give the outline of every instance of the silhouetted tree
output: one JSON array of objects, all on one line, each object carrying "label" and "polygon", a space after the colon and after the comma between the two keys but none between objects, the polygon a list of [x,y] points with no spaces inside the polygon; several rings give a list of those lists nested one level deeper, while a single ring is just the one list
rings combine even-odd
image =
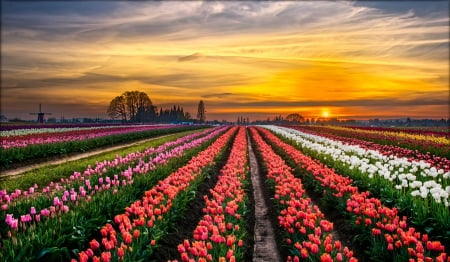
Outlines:
[{"label": "silhouetted tree", "polygon": [[119,96],[117,96],[111,101],[109,106],[107,112],[110,117],[114,119],[117,118],[121,118],[123,122],[127,121],[127,109],[125,99],[123,95]]},{"label": "silhouetted tree", "polygon": [[199,104],[198,105],[197,119],[198,119],[200,123],[203,123],[206,119],[206,117],[205,112],[206,114],[205,106],[203,100],[200,100]]},{"label": "silhouetted tree", "polygon": [[289,114],[286,118],[287,121],[291,122],[298,123],[304,120],[304,119],[301,115],[297,114]]},{"label": "silhouetted tree", "polygon": [[138,91],[126,91],[120,96],[115,97],[110,103],[107,111],[109,115],[113,118],[117,118],[121,117],[123,121],[129,120],[133,122],[154,121],[156,117],[156,107],[153,106],[151,101],[149,97],[146,93]]}]

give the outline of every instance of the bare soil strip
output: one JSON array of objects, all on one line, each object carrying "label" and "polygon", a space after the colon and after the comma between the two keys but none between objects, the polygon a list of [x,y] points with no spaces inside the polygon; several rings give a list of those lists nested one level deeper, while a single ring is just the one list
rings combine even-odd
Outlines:
[{"label": "bare soil strip", "polygon": [[3,179],[7,177],[20,177],[24,173],[34,169],[49,165],[57,165],[89,157],[107,152],[129,147],[135,146],[154,140],[162,138],[169,136],[174,134],[169,134],[167,135],[159,136],[151,138],[133,142],[133,143],[124,144],[116,146],[104,148],[83,153],[73,155],[59,159],[44,162],[21,167],[19,168],[2,171],[0,173],[0,179]]},{"label": "bare soil strip", "polygon": [[271,222],[269,210],[266,204],[262,187],[264,186],[261,180],[257,160],[250,143],[250,136],[248,144],[250,163],[251,179],[252,183],[255,203],[255,220],[254,235],[255,241],[254,245],[253,262],[269,261],[268,262],[282,261],[277,245],[275,232]]}]

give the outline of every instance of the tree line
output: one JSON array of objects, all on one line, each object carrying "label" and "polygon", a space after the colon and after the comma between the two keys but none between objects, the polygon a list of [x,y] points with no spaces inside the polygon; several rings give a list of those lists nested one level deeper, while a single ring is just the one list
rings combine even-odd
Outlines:
[{"label": "tree line", "polygon": [[196,121],[203,123],[206,119],[206,112],[204,103],[201,99],[198,106],[197,120],[192,118],[189,112],[184,112],[183,107],[175,105],[171,108],[165,109],[161,107],[158,112],[157,107],[153,104],[149,96],[145,92],[137,91],[125,91],[123,94],[112,99],[107,110],[109,116],[114,119],[119,119],[123,122],[177,122]]}]

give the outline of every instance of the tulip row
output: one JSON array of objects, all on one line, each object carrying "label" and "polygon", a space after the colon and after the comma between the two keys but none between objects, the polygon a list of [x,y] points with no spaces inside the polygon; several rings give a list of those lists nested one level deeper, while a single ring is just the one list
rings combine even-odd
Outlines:
[{"label": "tulip row", "polygon": [[[99,136],[100,134],[95,134],[96,131],[84,131],[87,132],[91,132],[91,135],[96,137],[88,139],[81,139],[68,141],[66,142],[62,141],[53,143],[37,144],[30,145],[23,147],[13,147],[6,149],[0,146],[0,154],[3,156],[0,159],[1,168],[6,169],[10,168],[13,165],[22,163],[24,161],[31,161],[36,162],[46,157],[68,154],[68,153],[83,152],[104,146],[109,146],[120,143],[126,143],[128,142],[166,134],[198,129],[203,128],[200,126],[158,126],[160,127],[151,128],[147,127],[147,130],[140,130],[135,128],[123,129],[115,133],[107,132],[100,133],[105,136]],[[78,136],[79,138],[83,136]]]},{"label": "tulip row", "polygon": [[75,128],[92,127],[113,126],[120,126],[124,125],[120,123],[115,124],[111,123],[75,123],[69,124],[65,123],[65,124],[40,124],[18,125],[1,125],[0,128],[0,132],[16,130],[23,129],[23,130],[30,129],[52,128],[54,129],[63,128]]},{"label": "tulip row", "polygon": [[76,129],[68,131],[52,132],[46,132],[37,134],[33,133],[25,135],[2,137],[1,146],[4,149],[24,147],[31,145],[66,142],[89,139],[100,137],[137,132],[148,131],[148,130],[168,128],[174,126],[164,125],[154,125],[138,126],[113,127],[90,128]]},{"label": "tulip row", "polygon": [[333,126],[320,127],[308,126],[302,126],[304,129],[316,131],[322,131],[340,136],[351,137],[386,145],[394,145],[419,151],[424,154],[430,153],[437,156],[450,158],[450,144],[448,137],[442,136],[437,137],[424,135],[417,135],[401,133],[402,135],[396,132],[376,131]]},{"label": "tulip row", "polygon": [[402,131],[398,131],[390,129],[371,128],[357,127],[352,127],[352,128],[332,126],[331,128],[339,130],[346,130],[350,129],[354,132],[361,133],[376,134],[388,138],[388,139],[392,137],[400,139],[411,140],[415,141],[419,140],[428,142],[438,144],[450,145],[448,138],[448,136],[442,135],[436,136],[432,134],[428,135],[419,133],[414,134],[412,133]]},{"label": "tulip row", "polygon": [[443,127],[439,128],[440,127],[431,127],[409,128],[402,128],[394,127],[396,128],[384,127],[373,127],[355,126],[351,126],[347,128],[356,129],[367,130],[371,131],[398,132],[409,134],[415,134],[423,136],[447,137],[450,135],[448,127],[447,128]]},{"label": "tulip row", "polygon": [[312,203],[310,198],[307,198],[301,180],[292,174],[291,170],[280,156],[276,154],[270,146],[264,141],[255,128],[250,128],[251,134],[263,163],[267,170],[267,178],[274,184],[275,192],[274,198],[276,203],[280,210],[278,215],[279,225],[283,228],[286,239],[286,243],[290,249],[291,256],[287,257],[287,261],[297,261],[309,259],[311,261],[358,261],[353,256],[353,252],[347,247],[343,247],[339,240],[334,240],[332,236],[333,225],[330,221],[326,220],[324,215],[317,206]]},{"label": "tulip row", "polygon": [[363,234],[370,239],[371,245],[371,259],[379,259],[383,261],[393,260],[398,261],[446,261],[447,257],[444,246],[438,241],[433,241],[429,240],[428,235],[419,233],[412,227],[408,227],[406,216],[399,217],[397,208],[389,208],[383,205],[379,199],[369,196],[369,192],[364,192],[360,193],[358,188],[352,185],[352,180],[335,173],[334,170],[303,154],[292,146],[283,142],[277,137],[267,130],[263,129],[258,129],[270,143],[286,152],[286,153],[300,168],[304,170],[306,175],[309,179],[314,180],[320,184],[320,192],[325,192],[331,197],[341,203],[345,203],[346,210],[352,217],[353,224],[359,228]]},{"label": "tulip row", "polygon": [[181,208],[178,204],[183,195],[188,193],[195,181],[200,179],[209,166],[213,165],[216,157],[219,156],[235,132],[237,128],[232,128],[216,140],[213,144],[193,158],[184,166],[180,168],[161,181],[150,190],[146,191],[143,198],[134,202],[134,203],[125,209],[125,213],[114,216],[114,223],[108,223],[100,229],[100,233],[102,237],[100,242],[95,239],[89,242],[91,247],[79,253],[79,261],[109,261],[112,259],[116,261],[129,260],[135,261],[143,257],[151,255],[153,247],[164,232],[170,216],[169,215],[173,206]]},{"label": "tulip row", "polygon": [[[0,137],[10,137],[13,139],[17,139],[21,137],[19,136],[24,136],[34,134],[34,135],[39,134],[48,134],[52,133],[63,134],[64,132],[68,132],[90,130],[100,130],[100,131],[109,129],[114,128],[133,128],[137,125],[102,125],[100,126],[76,126],[50,127],[44,126],[34,127],[19,129],[4,130],[0,131]],[[158,125],[153,125],[156,126]]]},{"label": "tulip row", "polygon": [[[39,222],[43,218],[53,218],[61,214],[60,210],[67,212],[80,204],[80,201],[90,201],[91,197],[99,192],[107,190],[113,190],[115,195],[119,189],[133,183],[134,179],[133,175],[146,174],[158,166],[166,163],[171,159],[182,156],[186,151],[203,143],[213,138],[226,129],[226,127],[214,130],[205,136],[189,142],[183,138],[175,141],[176,144],[183,143],[183,144],[168,151],[164,151],[169,145],[173,145],[175,142],[169,142],[159,147],[162,151],[155,157],[146,162],[139,160],[136,166],[120,172],[120,168],[125,166],[130,163],[134,156],[140,154],[129,154],[130,157],[123,161],[118,161],[117,156],[115,161],[105,161],[97,164],[95,169],[88,168],[83,174],[76,172],[68,179],[62,180],[61,183],[52,183],[43,189],[42,194],[25,202],[23,201],[13,201],[11,207],[6,204],[2,204],[2,209],[6,211],[10,208],[16,214],[17,218],[12,214],[7,214],[5,220],[6,224],[13,230],[20,229],[24,230],[29,226],[36,226],[33,221]],[[11,205],[11,199],[17,199],[21,194],[19,189],[11,195],[6,194],[1,198]],[[113,178],[106,175],[118,172],[122,175],[113,174]],[[21,200],[25,199],[29,194],[19,198]],[[32,193],[34,188],[33,186],[28,192]],[[150,152],[155,150],[145,150]]]},{"label": "tulip row", "polygon": [[182,261],[243,261],[244,243],[244,239],[245,232],[243,219],[246,208],[246,197],[244,183],[248,174],[246,129],[241,127],[235,139],[227,162],[220,172],[221,174],[215,187],[210,190],[213,199],[209,199],[205,194],[204,198],[206,207],[202,210],[205,214],[202,220],[201,219],[194,231],[193,242],[185,239],[183,243],[178,245],[178,250],[180,253]]},{"label": "tulip row", "polygon": [[415,161],[417,162],[422,161],[431,165],[439,169],[443,169],[445,172],[450,171],[450,159],[443,157],[432,155],[428,152],[427,154],[422,154],[417,150],[413,150],[406,148],[400,147],[393,145],[384,145],[371,142],[350,137],[339,136],[329,132],[333,130],[322,127],[317,126],[315,127],[291,127],[291,128],[307,133],[314,135],[322,136],[333,140],[340,141],[346,144],[351,145],[356,145],[361,147],[367,150],[372,149],[377,151],[386,156],[394,155],[400,158],[406,158],[410,161]]},{"label": "tulip row", "polygon": [[[443,169],[437,169],[422,161],[410,161],[405,158],[399,158],[392,155],[386,156],[375,150],[368,150],[356,145],[349,145],[320,136],[308,134],[300,131],[287,128],[272,126],[268,126],[269,129],[283,136],[293,140],[304,149],[312,151],[317,155],[327,158],[336,165],[340,165],[346,169],[353,170],[352,175],[359,175],[364,180],[398,190],[401,195],[419,196],[423,199],[430,199],[429,205],[434,211],[441,212],[448,212],[448,207],[450,204],[450,171],[445,172]],[[422,201],[426,204],[429,201]]]}]

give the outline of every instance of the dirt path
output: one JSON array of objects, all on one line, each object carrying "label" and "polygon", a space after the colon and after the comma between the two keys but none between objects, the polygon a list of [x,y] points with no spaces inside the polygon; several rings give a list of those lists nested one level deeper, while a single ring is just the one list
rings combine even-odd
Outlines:
[{"label": "dirt path", "polygon": [[255,224],[254,233],[255,231],[254,240],[253,262],[269,261],[271,262],[282,261],[278,249],[274,230],[270,218],[269,210],[267,207],[264,196],[262,187],[264,186],[259,170],[256,157],[249,141],[248,146],[250,162],[251,179],[253,187],[255,206]]},{"label": "dirt path", "polygon": [[24,173],[34,169],[49,165],[56,165],[61,164],[80,159],[89,157],[107,152],[138,145],[154,140],[162,138],[169,136],[174,134],[169,134],[167,135],[159,136],[137,141],[130,143],[96,150],[78,154],[70,156],[55,160],[52,160],[36,164],[34,164],[14,169],[2,171],[0,173],[0,179],[4,179],[8,177],[20,177]]}]

